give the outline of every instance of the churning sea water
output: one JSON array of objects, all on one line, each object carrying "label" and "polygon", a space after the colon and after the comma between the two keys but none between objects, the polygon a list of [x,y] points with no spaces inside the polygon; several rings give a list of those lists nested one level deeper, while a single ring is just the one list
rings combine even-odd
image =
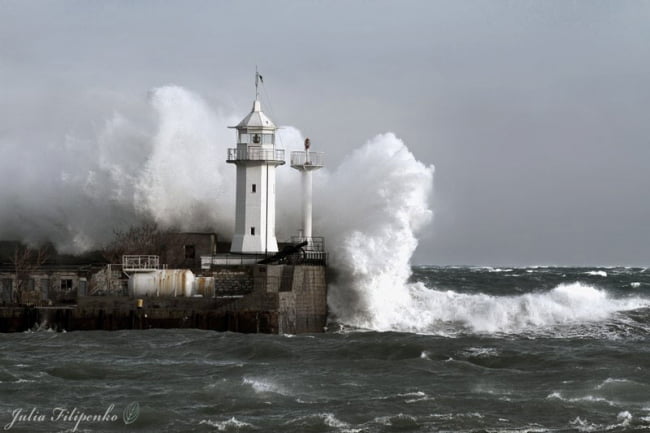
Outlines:
[{"label": "churning sea water", "polygon": [[650,272],[644,269],[614,268],[480,268],[416,267],[411,281],[427,287],[427,324],[414,332],[361,330],[332,322],[327,333],[315,335],[246,335],[193,330],[159,330],[107,332],[40,332],[0,335],[0,424],[5,430],[19,432],[84,431],[184,432],[249,431],[278,432],[345,432],[440,431],[493,432],[636,431],[650,428]]}]

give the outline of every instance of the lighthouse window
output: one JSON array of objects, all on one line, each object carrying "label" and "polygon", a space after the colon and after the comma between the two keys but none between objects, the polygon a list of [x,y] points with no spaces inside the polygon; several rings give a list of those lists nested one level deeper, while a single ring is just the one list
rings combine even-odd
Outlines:
[{"label": "lighthouse window", "polygon": [[248,144],[249,140],[249,134],[245,133],[240,133],[240,135],[239,142],[244,144]]},{"label": "lighthouse window", "polygon": [[251,235],[254,236],[255,234],[255,227],[251,227]]},{"label": "lighthouse window", "polygon": [[271,134],[263,134],[262,137],[262,144],[273,144],[273,135]]},{"label": "lighthouse window", "polygon": [[256,184],[252,184],[251,188],[251,192],[254,193],[256,193]]}]

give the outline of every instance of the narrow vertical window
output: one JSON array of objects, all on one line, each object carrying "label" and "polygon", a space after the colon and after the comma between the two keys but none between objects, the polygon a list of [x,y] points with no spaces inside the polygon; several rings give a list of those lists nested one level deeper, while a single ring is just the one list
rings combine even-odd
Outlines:
[{"label": "narrow vertical window", "polygon": [[256,193],[256,184],[252,184],[251,191],[252,193]]},{"label": "narrow vertical window", "polygon": [[255,234],[255,227],[251,227],[251,235],[254,236]]}]

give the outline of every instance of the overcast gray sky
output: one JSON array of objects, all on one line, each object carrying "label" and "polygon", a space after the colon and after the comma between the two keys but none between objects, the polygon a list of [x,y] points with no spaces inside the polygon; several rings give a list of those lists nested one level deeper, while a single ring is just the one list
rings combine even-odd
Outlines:
[{"label": "overcast gray sky", "polygon": [[[329,165],[337,166],[350,151],[380,133],[393,131],[422,162],[436,165],[433,207],[436,217],[421,239],[414,261],[423,264],[610,264],[647,265],[650,261],[650,16],[650,1],[194,1],[172,2],[84,1],[32,2],[0,0],[0,158],[12,158],[15,138],[44,146],[57,146],[65,136],[96,128],[117,108],[125,110],[154,87],[174,83],[197,93],[216,109],[246,114],[254,93],[251,85],[256,64],[264,77],[276,123],[296,126],[327,152]],[[39,158],[36,144],[30,156]],[[4,174],[3,185],[14,182]],[[26,158],[17,165],[28,167]]]}]

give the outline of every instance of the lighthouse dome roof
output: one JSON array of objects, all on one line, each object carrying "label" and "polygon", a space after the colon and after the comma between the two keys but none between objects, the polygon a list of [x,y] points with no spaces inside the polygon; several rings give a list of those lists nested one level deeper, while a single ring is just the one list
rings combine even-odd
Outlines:
[{"label": "lighthouse dome roof", "polygon": [[277,129],[275,124],[271,120],[268,116],[261,111],[261,105],[259,100],[255,100],[253,106],[252,111],[234,128],[241,129]]}]

